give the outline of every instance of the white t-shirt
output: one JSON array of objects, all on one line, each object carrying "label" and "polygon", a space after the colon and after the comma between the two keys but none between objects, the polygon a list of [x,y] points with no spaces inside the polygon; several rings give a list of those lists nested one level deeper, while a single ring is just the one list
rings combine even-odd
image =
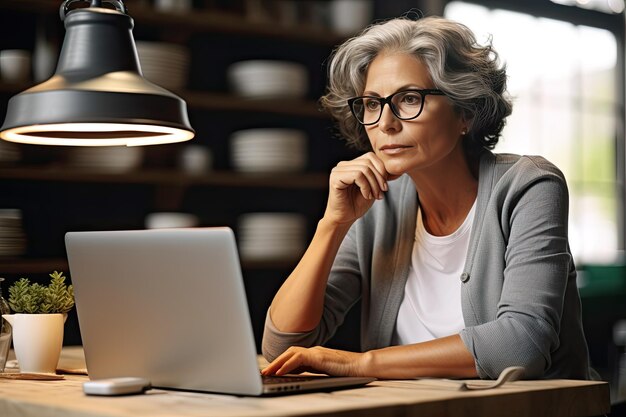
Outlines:
[{"label": "white t-shirt", "polygon": [[392,342],[396,345],[413,344],[459,333],[465,326],[461,306],[461,276],[466,259],[476,203],[472,207],[462,225],[452,234],[445,236],[433,236],[426,231],[423,223],[421,208],[418,212],[416,230],[411,262],[403,300],[400,306]]}]

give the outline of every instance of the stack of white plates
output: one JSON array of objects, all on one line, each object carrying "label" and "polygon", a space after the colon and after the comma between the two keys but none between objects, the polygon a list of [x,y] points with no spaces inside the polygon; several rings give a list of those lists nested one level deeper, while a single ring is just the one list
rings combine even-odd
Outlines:
[{"label": "stack of white plates", "polygon": [[294,172],[303,170],[306,166],[307,160],[307,138],[303,131],[289,129],[250,129],[234,132],[230,139],[232,164],[234,169],[241,172]]},{"label": "stack of white plates", "polygon": [[114,146],[116,147],[78,147],[70,149],[68,153],[68,161],[69,165],[76,168],[87,169],[117,173],[133,170],[141,165],[143,154],[143,149],[139,147]]},{"label": "stack of white plates", "polygon": [[293,213],[248,213],[240,217],[238,224],[239,248],[242,259],[247,260],[285,260],[296,259],[302,255],[305,249],[306,239],[306,220],[304,216]]},{"label": "stack of white plates", "polygon": [[0,256],[19,256],[24,254],[26,250],[26,239],[22,224],[22,215],[20,209],[0,209]]},{"label": "stack of white plates", "polygon": [[227,71],[228,80],[235,93],[242,96],[252,98],[300,98],[306,96],[308,89],[308,74],[306,69],[303,65],[292,62],[284,61],[258,60],[249,60],[235,63],[230,66]]},{"label": "stack of white plates", "polygon": [[179,89],[184,88],[187,84],[190,59],[190,54],[188,48],[181,45],[169,43],[157,42],[137,41],[136,44],[143,75],[146,79],[158,85],[167,89]]}]

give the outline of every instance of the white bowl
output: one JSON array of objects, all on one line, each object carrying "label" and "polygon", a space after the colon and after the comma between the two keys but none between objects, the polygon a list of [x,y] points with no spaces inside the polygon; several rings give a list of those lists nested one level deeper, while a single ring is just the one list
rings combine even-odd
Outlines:
[{"label": "white bowl", "polygon": [[8,49],[0,51],[0,76],[3,81],[8,83],[19,82],[24,82],[30,80],[31,70],[31,53],[29,50],[13,49]]},{"label": "white bowl", "polygon": [[143,158],[143,148],[137,147],[116,146],[114,147],[79,147],[68,150],[68,164],[76,168],[95,169],[111,172],[126,172],[137,168],[141,165]]},{"label": "white bowl", "polygon": [[182,150],[178,157],[178,163],[182,170],[191,174],[202,174],[211,170],[213,163],[213,155],[210,149],[201,145],[186,145]]},{"label": "white bowl", "polygon": [[247,213],[240,216],[238,224],[241,229],[265,229],[274,230],[278,229],[285,230],[296,230],[301,231],[305,229],[306,224],[306,220],[303,215],[295,213],[278,213],[280,212],[266,213]]},{"label": "white bowl", "polygon": [[250,260],[293,259],[301,256],[305,249],[306,243],[306,220],[303,215],[295,213],[248,213],[240,216],[238,223],[238,239],[240,252],[243,259]]},{"label": "white bowl", "polygon": [[301,171],[306,168],[307,160],[307,138],[304,132],[292,129],[250,129],[234,132],[231,136],[230,140],[231,150],[231,161],[234,169],[241,172],[251,173],[256,172],[292,172]]},{"label": "white bowl", "polygon": [[230,66],[227,71],[227,76],[232,89],[239,95],[252,98],[300,98],[306,96],[308,89],[308,75],[306,67],[297,63],[285,61],[257,60],[249,60],[235,63]]},{"label": "white bowl", "polygon": [[371,21],[373,14],[373,1],[369,0],[332,0],[330,3],[330,19],[331,27],[337,32],[344,36],[351,35],[365,28]]},{"label": "white bowl", "polygon": [[20,209],[14,208],[1,208],[0,211],[0,219],[4,219],[17,220],[21,221],[22,217],[22,212]]},{"label": "white bowl", "polygon": [[192,214],[177,212],[155,212],[147,215],[145,219],[145,227],[148,229],[177,228],[186,228],[198,226],[199,222],[198,217]]}]

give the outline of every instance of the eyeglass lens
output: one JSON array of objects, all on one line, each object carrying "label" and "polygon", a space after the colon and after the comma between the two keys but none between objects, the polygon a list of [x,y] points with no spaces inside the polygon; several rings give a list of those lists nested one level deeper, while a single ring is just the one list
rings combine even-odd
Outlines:
[{"label": "eyeglass lens", "polygon": [[[423,103],[423,96],[418,92],[410,91],[396,93],[390,97],[390,105],[394,114],[401,119],[412,119],[417,117],[421,111]],[[385,98],[369,97],[363,97],[355,99],[352,105],[354,113],[358,120],[364,124],[374,124],[380,119],[385,102]]]}]

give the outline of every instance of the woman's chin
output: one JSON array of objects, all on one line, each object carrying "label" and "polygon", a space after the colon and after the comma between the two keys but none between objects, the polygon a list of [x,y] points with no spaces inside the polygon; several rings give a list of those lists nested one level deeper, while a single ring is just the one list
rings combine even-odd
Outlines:
[{"label": "woman's chin", "polygon": [[385,166],[385,169],[389,175],[394,177],[398,177],[406,173],[406,170],[404,166],[398,164],[394,164],[393,162],[386,161],[384,162]]}]

